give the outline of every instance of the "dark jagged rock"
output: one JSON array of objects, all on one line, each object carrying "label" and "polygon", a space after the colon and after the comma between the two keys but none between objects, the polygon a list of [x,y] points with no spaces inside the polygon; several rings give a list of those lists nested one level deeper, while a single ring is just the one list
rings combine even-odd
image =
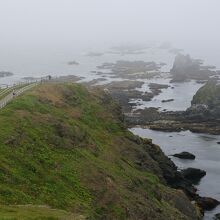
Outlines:
[{"label": "dark jagged rock", "polygon": [[220,213],[219,213],[215,215],[214,220],[220,220]]},{"label": "dark jagged rock", "polygon": [[71,65],[78,65],[80,64],[76,61],[70,61],[66,64]]},{"label": "dark jagged rock", "polygon": [[5,71],[0,71],[0,78],[6,77],[14,75],[13,73]]},{"label": "dark jagged rock", "polygon": [[149,87],[151,90],[155,89],[159,90],[157,89],[165,89],[171,86],[164,84],[151,83],[150,82]]},{"label": "dark jagged rock", "polygon": [[142,99],[144,101],[149,101],[153,98],[153,94],[151,93],[147,93],[147,92],[143,94],[142,92],[135,90],[129,90],[125,91],[121,90],[109,90],[109,92],[114,99],[117,100],[122,107],[123,111],[125,114],[131,112],[132,108],[136,106],[138,104],[134,103],[131,103],[130,100],[134,99],[134,100],[138,99]]},{"label": "dark jagged rock", "polygon": [[95,52],[90,52],[86,54],[88,55],[87,56],[93,57],[97,57],[105,55],[103,54],[105,53]]},{"label": "dark jagged rock", "polygon": [[162,91],[162,89],[166,89],[171,86],[164,84],[151,83],[148,85],[150,89],[154,95],[159,95]]},{"label": "dark jagged rock", "polygon": [[165,115],[165,114],[169,112],[157,112],[157,118],[154,118],[154,120],[143,120],[144,116],[135,115],[131,116],[130,117],[128,121],[136,122],[133,120],[133,121],[130,119],[136,116],[137,120],[135,121],[137,122],[141,121],[141,125],[146,126],[151,129],[154,130],[169,132],[177,132],[189,130],[189,131],[197,133],[206,133],[215,135],[219,135],[220,133],[220,120],[212,121],[208,121],[207,118],[204,122],[204,117],[196,118],[194,117],[191,121],[190,118],[185,118],[185,119],[180,116],[177,115],[176,117],[172,119]]},{"label": "dark jagged rock", "polygon": [[200,179],[206,175],[206,171],[200,169],[194,168],[188,168],[183,170],[182,169],[181,173],[183,176],[183,177],[187,179],[193,183],[197,183]]},{"label": "dark jagged rock", "polygon": [[137,88],[141,88],[141,86],[145,83],[141,81],[133,81],[129,80],[126,80],[122,81],[114,81],[104,86],[109,90],[129,90]]},{"label": "dark jagged rock", "polygon": [[151,122],[155,122],[153,121],[158,120],[160,119],[160,115],[156,108],[150,107],[152,108],[140,109],[139,109],[133,112],[132,114],[126,115],[126,122],[130,125],[128,126],[137,125],[143,125],[147,122],[145,121]]},{"label": "dark jagged rock", "polygon": [[190,116],[190,118],[195,120],[199,120],[203,118],[205,117],[203,116],[208,116],[209,114],[209,110],[207,105],[203,104],[194,104],[189,108],[187,109],[185,115],[189,118]]},{"label": "dark jagged rock", "polygon": [[188,55],[178,54],[175,58],[175,60],[172,68],[170,71],[172,75],[172,81],[179,82],[180,82],[193,79],[198,80],[207,80],[212,76],[216,74],[216,72],[211,70],[210,69],[210,68],[202,66],[203,62],[201,60],[197,60],[193,59]]},{"label": "dark jagged rock", "polygon": [[97,68],[102,70],[103,69],[110,70],[110,72],[108,74],[119,77],[128,79],[147,78],[151,78],[154,76],[159,74],[159,70],[160,70],[163,64],[158,64],[154,62],[134,61],[130,61],[120,60],[115,63],[104,63],[100,66],[97,67]]},{"label": "dark jagged rock", "polygon": [[133,107],[137,105],[139,104],[135,102],[130,102],[136,100],[149,101],[156,95],[150,92],[144,92],[136,90],[135,88],[140,88],[144,83],[140,81],[136,81],[126,80],[124,81],[114,81],[108,84],[107,84],[100,86],[100,87],[105,89],[115,100],[119,102],[119,103],[122,107],[124,113],[126,114],[130,113]]},{"label": "dark jagged rock", "polygon": [[101,66],[98,66],[99,69],[111,69],[113,73],[114,72],[130,74],[141,72],[151,71],[160,69],[160,65],[159,65],[154,62],[135,61],[128,61],[120,60],[115,63],[105,63]]},{"label": "dark jagged rock", "polygon": [[163,103],[170,102],[174,101],[174,99],[168,99],[160,101]]},{"label": "dark jagged rock", "polygon": [[[183,190],[188,197],[192,200],[196,200],[196,202],[198,198],[200,198],[197,193],[197,189],[193,186],[191,181],[190,181],[182,175],[182,173],[178,171],[176,166],[169,157],[164,157],[164,154],[159,147],[159,146],[152,144],[152,141],[147,139],[147,143],[151,143],[151,144],[146,145],[146,150],[149,154],[158,164],[162,172],[162,177],[164,178],[168,185],[174,188]],[[144,169],[149,169],[150,164],[147,163],[147,159],[144,155],[140,155],[138,160],[136,162],[137,165],[142,167]],[[134,141],[137,143],[141,143],[142,139],[136,136]]]},{"label": "dark jagged rock", "polygon": [[183,152],[175,154],[172,156],[182,159],[189,159],[194,160],[195,159],[195,155],[192,154],[188,152]]},{"label": "dark jagged rock", "polygon": [[220,203],[218,200],[208,197],[201,197],[197,200],[197,204],[204,210],[211,210],[217,207]]},{"label": "dark jagged rock", "polygon": [[186,194],[188,196],[192,199],[196,199],[198,196],[196,193],[197,190],[196,189],[192,184],[192,183],[185,178],[183,176],[177,169],[176,165],[172,161],[170,158],[166,157],[164,157],[165,155],[161,150],[159,146],[152,144],[150,147],[149,144],[147,148],[146,149],[147,151],[155,161],[157,161],[160,168],[161,169],[163,178],[165,179],[168,185],[174,188],[178,189],[182,189]]}]

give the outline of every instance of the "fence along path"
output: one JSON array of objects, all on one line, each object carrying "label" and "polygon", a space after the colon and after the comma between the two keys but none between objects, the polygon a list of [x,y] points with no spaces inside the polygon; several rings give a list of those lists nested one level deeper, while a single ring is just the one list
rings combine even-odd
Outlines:
[{"label": "fence along path", "polygon": [[15,88],[15,90],[11,92],[0,100],[0,109],[2,109],[4,107],[12,100],[17,96],[28,90],[32,88],[38,84],[38,82],[34,82],[36,83],[32,83],[25,86],[16,90]]},{"label": "fence along path", "polygon": [[24,82],[21,82],[17,84],[14,84],[14,86],[9,86],[9,88],[6,84],[7,87],[5,89],[1,90],[0,91],[0,109],[2,109],[4,107],[12,100],[17,96],[21,94],[39,84],[48,82],[50,81],[54,81],[54,79],[52,80],[51,74],[47,76],[43,77],[37,79],[33,81],[30,80],[28,83],[28,81]]}]

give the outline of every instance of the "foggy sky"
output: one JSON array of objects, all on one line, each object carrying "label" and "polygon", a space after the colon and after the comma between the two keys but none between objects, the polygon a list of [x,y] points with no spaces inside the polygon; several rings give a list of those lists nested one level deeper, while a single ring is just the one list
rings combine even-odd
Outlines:
[{"label": "foggy sky", "polygon": [[71,46],[90,46],[110,44],[116,44],[126,42],[144,42],[150,40],[156,40],[176,42],[183,42],[190,45],[195,44],[205,47],[215,47],[220,37],[219,25],[220,23],[220,0],[0,0],[0,29],[1,33],[0,44],[0,50],[7,50],[7,48],[20,48],[24,47],[31,48],[55,47],[59,48]]}]

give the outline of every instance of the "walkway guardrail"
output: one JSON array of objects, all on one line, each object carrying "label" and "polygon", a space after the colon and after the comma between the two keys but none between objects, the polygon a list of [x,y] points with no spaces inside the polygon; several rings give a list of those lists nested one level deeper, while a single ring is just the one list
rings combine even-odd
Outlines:
[{"label": "walkway guardrail", "polygon": [[20,82],[16,84],[10,85],[5,85],[7,86],[3,89],[0,89],[0,109],[2,109],[4,107],[12,100],[17,96],[18,96],[28,90],[41,83],[47,82],[52,79],[51,76],[47,76],[47,77],[40,78],[36,80]]}]

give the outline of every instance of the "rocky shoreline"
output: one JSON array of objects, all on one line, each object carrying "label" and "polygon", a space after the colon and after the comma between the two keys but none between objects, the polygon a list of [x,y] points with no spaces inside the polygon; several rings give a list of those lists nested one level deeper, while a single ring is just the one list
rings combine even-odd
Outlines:
[{"label": "rocky shoreline", "polygon": [[153,130],[155,130],[167,132],[177,132],[189,130],[189,131],[199,133],[205,133],[209,134],[218,135],[220,134],[220,121],[219,119],[207,120],[194,120],[190,117],[185,116],[184,112],[159,112],[158,109],[154,108],[147,108],[143,110],[142,109],[138,110],[131,114],[126,114],[126,123],[127,121],[129,127],[137,126],[138,125],[149,128]]},{"label": "rocky shoreline", "polygon": [[[168,185],[173,188],[182,190],[188,197],[193,203],[194,201],[196,205],[199,209],[199,211],[203,216],[205,211],[213,209],[220,204],[220,202],[212,198],[208,197],[202,197],[197,193],[197,189],[194,185],[195,181],[195,176],[197,177],[196,180],[198,180],[202,178],[206,173],[205,171],[197,169],[191,168],[186,169],[181,171],[178,171],[178,169],[176,165],[172,162],[172,160],[165,155],[160,148],[160,147],[152,143],[153,142],[149,139],[143,139],[137,136],[135,140],[132,140],[138,143],[144,142],[143,143],[148,145],[148,149],[146,149],[147,151],[155,161],[157,161],[159,166],[162,171],[162,173],[163,177]],[[147,166],[148,166],[145,162],[145,158],[140,157],[140,158],[136,163],[136,164],[144,169],[148,169]],[[149,149],[149,146],[153,146],[151,147]]]},{"label": "rocky shoreline", "polygon": [[126,79],[149,79],[159,74],[160,74],[160,70],[162,66],[167,65],[163,63],[161,63],[157,64],[156,62],[132,61],[128,61],[120,60],[115,63],[104,63],[101,65],[96,67],[101,71],[102,70],[109,70],[108,75],[110,75],[114,77]]},{"label": "rocky shoreline", "polygon": [[[161,93],[163,89],[168,89],[170,85],[154,83],[148,83],[149,91],[143,92],[141,89],[144,83],[141,79],[148,79],[158,74],[159,66],[153,62],[142,62],[136,61],[132,62],[126,61],[119,61],[115,63],[105,63],[97,68],[111,71],[105,75],[127,80],[123,81],[114,81],[110,83],[99,86],[98,87],[105,90],[106,93],[111,95],[114,99],[118,101],[122,108],[126,123],[128,127],[141,126],[149,128],[153,130],[158,130],[168,132],[188,130],[199,133],[220,134],[220,118],[216,120],[216,115],[212,114],[216,112],[207,105],[199,102],[195,97],[192,102],[192,106],[185,111],[161,111],[157,108],[151,107],[150,108],[138,109],[138,103],[131,100],[151,101],[156,96]],[[155,160],[160,162],[160,167],[163,172],[163,177],[169,186],[176,189],[180,189],[185,192],[189,199],[197,204],[201,213],[204,214],[204,211],[212,209],[219,205],[219,201],[216,200],[209,197],[202,197],[197,193],[197,189],[194,185],[195,181],[194,176],[197,175],[196,181],[200,180],[206,173],[205,171],[191,168],[185,170],[179,171],[173,162],[168,157],[163,154],[159,147],[155,145],[148,139],[141,140],[141,141],[150,143],[153,147],[147,150]],[[211,67],[206,67],[202,66],[202,62],[198,60],[191,60],[191,58],[182,56],[183,59],[187,59],[186,66],[191,63],[186,69],[194,68],[195,72],[186,76],[188,77],[180,80],[180,82],[192,79],[195,79],[204,82],[209,82],[210,77],[216,75],[215,71],[210,70]],[[178,69],[173,68],[171,71],[171,80],[175,81],[179,77],[174,76],[179,70],[181,74],[183,71],[179,69],[178,65],[174,64]],[[136,163],[136,165],[147,169],[144,158],[140,158]],[[104,81],[104,77],[85,84],[89,87],[92,86],[101,81]],[[172,102],[175,100],[168,97],[160,101],[163,103]],[[97,75],[105,74],[98,70]],[[138,136],[135,141],[140,142]],[[156,71],[152,74],[151,76],[151,71]],[[191,159],[194,157],[190,154]],[[201,77],[199,75],[204,72]],[[210,114],[206,114],[208,110]],[[157,152],[154,151],[158,148]],[[190,159],[188,158],[182,158],[183,159]]]},{"label": "rocky shoreline", "polygon": [[[138,91],[133,88],[141,87],[143,83],[136,81],[124,81],[122,82],[115,82],[105,85],[105,89],[106,93],[110,94],[113,98],[119,102],[122,107],[126,123],[128,127],[133,127],[136,125],[142,125],[147,126],[152,129],[156,129],[166,131],[172,131],[176,130],[180,131],[189,127],[193,129],[189,120],[185,127],[181,126],[183,121],[177,123],[170,126],[171,119],[173,119],[181,116],[185,112],[159,112],[157,108],[152,108],[140,109],[133,111],[134,104],[128,102],[132,98],[139,98],[147,100],[151,100],[154,96],[154,92],[150,95]],[[194,176],[197,175],[196,181],[201,179],[206,173],[205,171],[189,168],[185,170],[179,171],[175,164],[166,156],[161,151],[159,146],[154,145],[151,140],[145,139],[141,141],[149,143],[153,146],[152,149],[148,149],[148,151],[153,158],[157,161],[160,161],[160,167],[163,172],[163,177],[168,185],[173,188],[177,189],[181,189],[187,195],[190,200],[195,202],[199,208],[200,212],[204,215],[204,211],[213,209],[219,205],[219,201],[209,197],[203,197],[198,194],[195,185],[194,187],[195,180]],[[144,158],[140,158],[140,160],[136,162],[138,166],[145,167]],[[157,84],[153,84],[153,89],[157,88],[158,89],[167,88],[167,86]],[[169,118],[168,123],[165,123],[165,118]],[[197,125],[201,130],[201,123]],[[134,141],[140,142],[140,139],[138,138]],[[205,128],[207,133],[207,126],[204,125],[204,130]]]},{"label": "rocky shoreline", "polygon": [[[126,120],[129,126],[142,125],[154,130],[166,131],[168,132],[189,130],[193,132],[202,133],[206,133],[210,134],[219,135],[220,133],[220,115],[219,111],[220,107],[219,96],[220,86],[216,80],[212,80],[207,82],[204,86],[200,88],[193,98],[191,107],[184,111],[171,111],[161,112],[156,108],[150,108],[140,109],[135,111],[130,114],[126,114]],[[210,96],[208,93],[210,90]]]}]

